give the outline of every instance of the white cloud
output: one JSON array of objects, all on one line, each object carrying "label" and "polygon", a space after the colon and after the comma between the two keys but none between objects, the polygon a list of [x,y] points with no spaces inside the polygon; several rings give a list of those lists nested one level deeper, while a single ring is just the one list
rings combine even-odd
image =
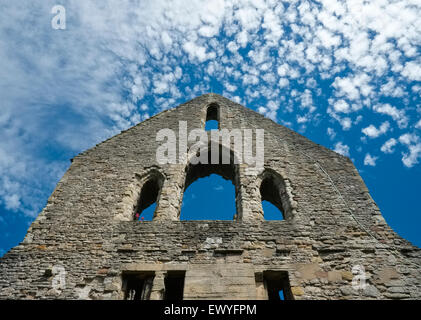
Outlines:
[{"label": "white cloud", "polygon": [[408,119],[405,113],[406,112],[402,110],[398,110],[396,107],[394,107],[389,104],[380,104],[373,106],[373,110],[376,112],[388,115],[392,117],[398,124],[399,128],[406,128],[408,124]]},{"label": "white cloud", "polygon": [[397,85],[394,79],[389,79],[389,81],[381,87],[380,91],[383,95],[387,96],[396,97],[400,97],[404,96],[405,93],[403,88]]},{"label": "white cloud", "polygon": [[349,104],[345,101],[341,99],[337,101],[336,101],[333,107],[336,112],[348,113],[350,112],[350,108]]},{"label": "white cloud", "polygon": [[329,127],[328,129],[327,127],[327,133],[330,139],[332,140],[336,137],[336,133],[334,129]]},{"label": "white cloud", "polygon": [[340,123],[342,127],[343,131],[344,129],[345,131],[350,129],[352,125],[352,122],[350,118],[349,117],[345,117],[345,118],[340,119]]},{"label": "white cloud", "polygon": [[228,91],[233,92],[237,90],[237,86],[229,84],[230,83],[226,83],[225,86],[225,87]]},{"label": "white cloud", "polygon": [[246,47],[249,40],[249,36],[247,32],[244,30],[237,34],[236,40],[239,45],[243,48]]},{"label": "white cloud", "polygon": [[330,48],[336,46],[338,46],[341,42],[340,37],[336,36],[335,36],[329,31],[328,30],[319,28],[317,32],[316,33],[317,36],[320,40],[323,46]]},{"label": "white cloud", "polygon": [[384,134],[388,131],[390,126],[389,122],[385,121],[387,122],[382,123],[378,130],[373,124],[372,126],[372,124],[362,130],[363,133],[370,138],[376,138],[383,134]]},{"label": "white cloud", "polygon": [[368,153],[367,153],[364,159],[364,165],[371,166],[376,166],[376,162],[378,158],[379,157],[372,156]]},{"label": "white cloud", "polygon": [[162,42],[164,45],[165,46],[170,47],[173,43],[172,39],[169,34],[165,31],[161,34]]},{"label": "white cloud", "polygon": [[227,48],[227,49],[233,53],[238,52],[236,51],[240,48],[239,47],[234,41],[232,41],[228,43]]},{"label": "white cloud", "polygon": [[349,150],[349,146],[342,143],[343,142],[337,142],[335,146],[334,151],[344,156],[345,156],[349,157],[350,155]]},{"label": "white cloud", "polygon": [[361,95],[368,96],[372,91],[372,87],[369,83],[371,79],[367,74],[358,74],[351,77],[343,77],[345,78],[336,77],[332,87],[337,88],[336,95],[341,97],[345,97],[350,100],[356,100],[360,99]]},{"label": "white cloud", "polygon": [[215,52],[207,52],[206,47],[198,45],[191,41],[189,41],[183,44],[183,48],[188,54],[190,59],[193,63],[194,62],[196,58],[199,62],[203,62],[209,59],[213,59],[216,55]]},{"label": "white cloud", "polygon": [[309,121],[309,118],[306,116],[301,116],[297,115],[297,123],[300,124],[305,123]]},{"label": "white cloud", "polygon": [[350,129],[352,125],[352,121],[351,120],[349,117],[345,117],[340,120],[340,124],[341,124],[343,130],[345,130],[345,131]]},{"label": "white cloud", "polygon": [[407,133],[402,135],[399,138],[399,142],[403,143],[401,144],[409,145],[413,143],[415,143],[419,141],[419,137],[418,136],[414,134]]},{"label": "white cloud", "polygon": [[406,63],[404,68],[403,69],[402,74],[410,80],[415,81],[421,81],[421,65],[415,62],[411,61]]},{"label": "white cloud", "polygon": [[280,78],[278,84],[280,85],[278,86],[282,88],[284,87],[288,87],[289,85],[289,80],[285,78]]},{"label": "white cloud", "polygon": [[11,194],[13,195],[6,195],[5,198],[4,196],[6,209],[15,211],[20,208],[21,204],[19,195],[15,194]]},{"label": "white cloud", "polygon": [[160,81],[158,80],[154,82],[155,88],[153,90],[154,93],[158,94],[162,94],[168,91],[169,89],[167,82],[163,81]]},{"label": "white cloud", "polygon": [[271,119],[274,121],[276,121],[277,115],[277,111],[279,107],[280,106],[273,101],[269,101],[267,105],[267,107],[259,107],[257,111],[270,119]]},{"label": "white cloud", "polygon": [[393,147],[397,144],[397,140],[393,138],[392,138],[388,140],[382,145],[381,150],[383,153],[387,153],[390,154],[394,152],[394,151]]},{"label": "white cloud", "polygon": [[217,27],[216,29],[215,26],[214,26],[204,25],[206,26],[202,26],[198,31],[198,33],[202,36],[210,38],[211,37],[215,36],[218,32],[219,31]]},{"label": "white cloud", "polygon": [[409,152],[410,153],[403,153],[402,161],[405,166],[410,168],[419,163],[419,158],[421,158],[421,143],[416,143],[418,144],[410,145],[408,146]]},{"label": "white cloud", "polygon": [[419,163],[419,159],[421,156],[421,144],[419,141],[420,139],[417,135],[409,133],[405,133],[399,137],[399,142],[407,146],[408,148],[409,153],[405,152],[402,153],[403,157],[402,156],[402,161],[405,166],[409,168],[413,167],[414,165]]},{"label": "white cloud", "polygon": [[277,70],[277,74],[282,77],[283,77],[287,76],[290,71],[290,68],[288,64],[284,63],[278,67]]},{"label": "white cloud", "polygon": [[316,108],[313,103],[313,100],[311,91],[307,89],[305,89],[303,94],[300,96],[301,100],[301,107],[309,109],[309,112],[313,112],[317,109]]}]

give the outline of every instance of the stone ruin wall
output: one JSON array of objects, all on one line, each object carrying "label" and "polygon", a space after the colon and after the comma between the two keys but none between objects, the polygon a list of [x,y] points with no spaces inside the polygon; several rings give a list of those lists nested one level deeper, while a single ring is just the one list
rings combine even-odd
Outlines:
[{"label": "stone ruin wall", "polygon": [[[30,228],[23,242],[0,259],[0,299],[123,299],[122,273],[132,271],[153,271],[155,275],[150,299],[163,299],[165,274],[173,270],[185,271],[184,299],[267,299],[261,275],[268,271],[287,271],[293,299],[421,299],[421,251],[394,233],[386,223],[356,169],[349,159],[310,141],[304,137],[256,113],[218,95],[208,94],[161,113],[77,156],[49,199],[47,205]],[[218,103],[220,128],[249,128],[265,130],[265,168],[280,175],[284,182],[284,195],[288,197],[290,217],[282,221],[264,221],[259,190],[263,173],[250,176],[244,174],[247,164],[237,165],[235,174],[237,214],[232,221],[179,221],[187,163],[159,166],[155,159],[156,148],[162,143],[155,141],[157,130],[170,127],[178,133],[179,121],[187,121],[188,129],[204,127],[207,107],[212,103]],[[130,215],[142,184],[150,172],[157,172],[164,177],[154,221],[130,221]],[[352,288],[352,267],[362,265],[365,269],[368,286],[364,291]],[[53,287],[54,278],[61,269],[65,271],[65,286]]]}]

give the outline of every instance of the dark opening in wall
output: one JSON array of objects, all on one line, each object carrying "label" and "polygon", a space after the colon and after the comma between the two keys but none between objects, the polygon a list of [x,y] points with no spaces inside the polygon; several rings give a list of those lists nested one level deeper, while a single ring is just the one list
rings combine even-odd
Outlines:
[{"label": "dark opening in wall", "polygon": [[163,178],[157,174],[153,174],[143,185],[139,197],[139,199],[135,208],[134,215],[134,220],[152,220],[156,207],[159,197],[163,182]]},{"label": "dark opening in wall", "polygon": [[164,300],[183,300],[184,287],[185,271],[168,271],[164,281],[165,283],[165,291]]},{"label": "dark opening in wall", "polygon": [[219,129],[219,120],[220,122],[219,115],[219,107],[218,105],[213,103],[207,108],[206,120],[205,129],[207,131],[211,130],[215,130]]},{"label": "dark opening in wall", "polygon": [[263,275],[265,286],[267,290],[269,300],[292,300],[294,299],[292,294],[290,285],[289,281],[288,272],[284,271],[264,271]]},{"label": "dark opening in wall", "polygon": [[266,170],[263,175],[260,190],[263,211],[265,220],[283,220],[291,216],[291,208],[289,199],[286,190],[285,184],[283,180],[279,175],[274,172],[270,170]]},{"label": "dark opening in wall", "polygon": [[133,272],[135,273],[129,272],[131,273],[123,273],[123,287],[122,289],[124,293],[124,300],[149,300],[150,298],[154,276],[154,272]]}]

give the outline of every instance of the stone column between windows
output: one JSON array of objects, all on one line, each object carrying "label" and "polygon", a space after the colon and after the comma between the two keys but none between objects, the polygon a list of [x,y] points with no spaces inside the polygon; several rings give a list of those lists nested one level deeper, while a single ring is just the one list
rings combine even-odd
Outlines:
[{"label": "stone column between windows", "polygon": [[255,222],[264,220],[263,211],[261,202],[260,187],[260,180],[257,175],[259,173],[248,170],[248,164],[240,164],[239,167],[239,171],[238,184],[240,189],[238,193],[239,199],[237,199],[237,207],[241,213],[240,214],[240,220],[247,222]]},{"label": "stone column between windows", "polygon": [[263,274],[263,272],[260,272],[255,274],[256,284],[256,300],[268,300],[268,294],[267,289],[265,285]]},{"label": "stone column between windows", "polygon": [[150,296],[150,300],[163,300],[165,291],[165,271],[156,271],[152,286],[151,294]]},{"label": "stone column between windows", "polygon": [[185,176],[185,164],[171,164],[168,168],[167,180],[164,183],[160,194],[159,201],[157,205],[157,210],[155,214],[154,221],[178,221],[183,197],[184,184]]}]

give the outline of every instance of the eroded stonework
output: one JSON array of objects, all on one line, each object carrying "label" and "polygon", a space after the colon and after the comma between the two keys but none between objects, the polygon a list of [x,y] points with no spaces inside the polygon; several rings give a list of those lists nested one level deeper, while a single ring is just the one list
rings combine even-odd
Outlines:
[{"label": "eroded stonework", "polygon": [[[176,271],[184,273],[184,299],[268,299],[266,276],[283,270],[288,277],[290,298],[297,299],[421,299],[421,251],[397,235],[386,223],[353,164],[349,159],[319,145],[253,111],[215,94],[207,94],[159,114],[77,156],[49,199],[47,205],[31,226],[23,242],[0,259],[0,299],[124,299],[124,275],[139,272],[153,275],[148,298],[164,299],[166,289],[165,276]],[[163,128],[169,128],[178,133],[179,121],[187,121],[188,129],[204,127],[210,104],[217,104],[220,128],[239,128],[264,129],[265,160],[264,171],[246,175],[247,164],[208,169],[196,167],[190,171],[187,157],[184,163],[159,165],[156,160],[156,133]],[[236,207],[232,221],[179,221],[183,190],[189,182],[214,171],[232,181],[236,188]],[[133,214],[143,186],[151,177],[157,180],[155,187],[159,189],[157,207],[153,221],[133,221]],[[261,203],[263,196],[278,202],[286,213],[284,221],[264,221]],[[367,279],[365,289],[352,286],[356,266],[362,266]],[[277,176],[265,188],[270,192],[272,184],[279,188],[276,194],[261,195],[261,186],[267,175]]]}]

